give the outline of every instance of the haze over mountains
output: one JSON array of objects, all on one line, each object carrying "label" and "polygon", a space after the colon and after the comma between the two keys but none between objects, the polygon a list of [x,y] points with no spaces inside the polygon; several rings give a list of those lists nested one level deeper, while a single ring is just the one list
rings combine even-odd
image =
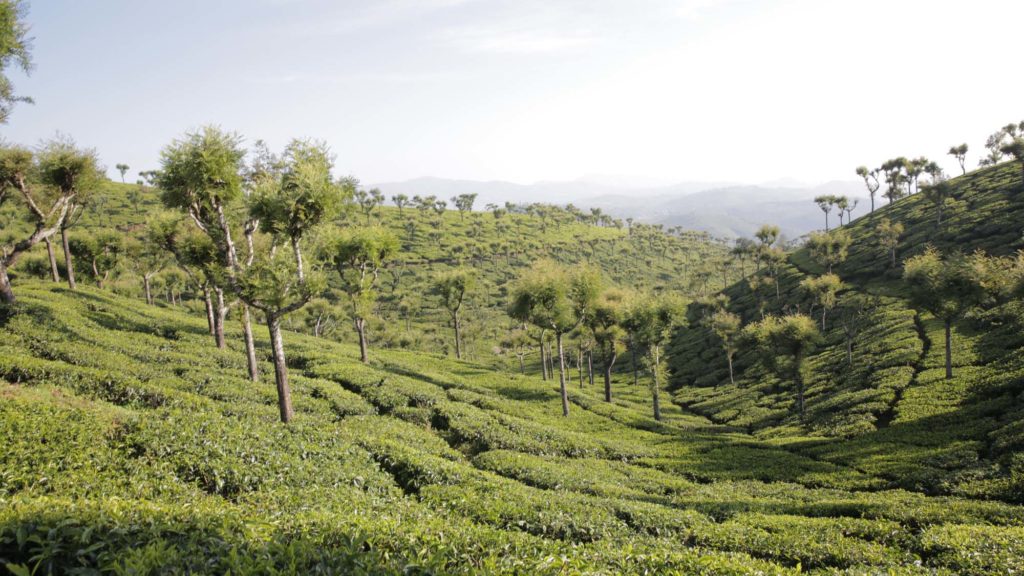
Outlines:
[{"label": "haze over mountains", "polygon": [[400,193],[410,195],[435,195],[444,200],[459,194],[478,193],[476,209],[482,209],[488,204],[543,202],[557,204],[572,203],[581,208],[598,208],[618,218],[632,217],[638,221],[705,231],[716,237],[733,238],[750,235],[765,222],[778,224],[786,238],[795,238],[824,226],[824,216],[812,199],[821,194],[844,195],[859,202],[853,217],[866,213],[870,204],[861,181],[834,181],[812,186],[788,179],[754,185],[725,182],[683,182],[671,184],[632,177],[593,175],[570,181],[543,181],[530,184],[519,184],[501,181],[476,181],[428,177],[376,184],[388,197]]}]

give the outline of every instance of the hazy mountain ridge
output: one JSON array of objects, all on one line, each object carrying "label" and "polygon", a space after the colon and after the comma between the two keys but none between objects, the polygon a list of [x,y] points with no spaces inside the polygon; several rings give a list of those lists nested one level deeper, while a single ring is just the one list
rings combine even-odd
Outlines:
[{"label": "hazy mountain ridge", "polygon": [[[477,210],[490,204],[545,202],[559,204],[572,203],[582,208],[599,208],[617,217],[706,231],[715,236],[727,238],[752,235],[759,226],[766,223],[778,224],[786,237],[795,238],[824,226],[824,217],[812,198],[822,194],[844,195],[860,201],[853,216],[863,215],[869,208],[870,202],[863,194],[863,184],[853,181],[832,181],[812,187],[745,185],[709,182],[683,182],[667,186],[629,186],[625,178],[612,176],[588,176],[572,181],[544,181],[531,184],[522,184],[500,181],[477,181],[427,177],[398,182],[376,184],[388,197],[400,193],[408,195],[435,195],[443,199],[466,193],[478,193]],[[795,182],[787,179],[779,182]]]}]

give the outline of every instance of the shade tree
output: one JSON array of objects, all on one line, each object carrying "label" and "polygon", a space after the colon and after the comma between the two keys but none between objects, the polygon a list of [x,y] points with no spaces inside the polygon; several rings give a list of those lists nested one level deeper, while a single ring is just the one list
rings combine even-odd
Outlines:
[{"label": "shade tree", "polygon": [[968,144],[964,143],[957,146],[951,146],[947,154],[953,156],[957,161],[962,170],[962,174],[966,174],[966,155],[969,149]]},{"label": "shade tree", "polygon": [[585,323],[590,330],[600,355],[604,384],[604,396],[606,402],[612,402],[612,390],[611,385],[612,371],[619,354],[623,351],[627,336],[623,325],[631,296],[629,292],[616,288],[608,288],[601,292],[586,316]]},{"label": "shade tree", "polygon": [[801,281],[800,286],[801,291],[812,301],[812,307],[809,313],[813,313],[813,307],[818,306],[821,310],[821,330],[826,331],[826,319],[828,312],[836,306],[838,299],[838,293],[845,287],[837,275],[829,273],[818,277],[808,277]]},{"label": "shade tree", "polygon": [[73,259],[73,250],[70,244],[70,229],[76,225],[88,206],[96,201],[95,193],[103,178],[95,150],[79,148],[72,139],[60,135],[42,144],[37,154],[39,184],[59,191],[57,195],[69,198],[67,212],[60,224],[61,240],[65,258],[65,269],[70,289],[76,289]]},{"label": "shade tree", "polygon": [[945,335],[945,370],[947,380],[953,377],[952,360],[951,329],[953,322],[960,318],[968,311],[979,304],[984,296],[984,291],[970,260],[960,252],[944,255],[935,248],[930,246],[921,254],[911,257],[905,262],[903,277],[909,291],[912,305],[929,312],[943,322]]},{"label": "shade tree", "polygon": [[685,323],[686,306],[682,299],[673,294],[662,294],[660,295],[650,295],[635,299],[630,305],[627,313],[636,330],[635,337],[640,345],[646,349],[647,353],[646,359],[652,375],[651,388],[654,420],[660,421],[662,416],[660,402],[660,387],[665,375],[663,352],[675,329]]},{"label": "shade tree", "polygon": [[875,229],[875,234],[878,245],[882,247],[887,252],[890,257],[890,264],[895,269],[897,260],[897,249],[904,230],[904,225],[898,221],[894,222],[884,217],[879,223]]},{"label": "shade tree", "polygon": [[734,371],[734,358],[739,349],[742,326],[741,318],[737,315],[723,308],[714,311],[708,322],[709,328],[719,341],[727,360],[730,384],[735,384]]},{"label": "shade tree", "polygon": [[800,314],[781,316],[770,315],[744,328],[743,339],[755,345],[761,351],[762,363],[781,379],[789,379],[796,394],[796,403],[799,416],[802,421],[805,414],[805,360],[824,340],[815,322],[808,316]]},{"label": "shade tree", "polygon": [[467,297],[474,290],[476,283],[476,275],[472,269],[458,269],[438,274],[433,280],[430,289],[431,294],[439,297],[443,308],[448,312],[454,331],[456,358],[461,360],[463,355],[462,332],[462,318],[461,313]]},{"label": "shade tree", "polygon": [[869,194],[871,205],[871,212],[873,213],[875,206],[875,196],[880,187],[880,183],[878,179],[879,169],[874,169],[870,170],[865,166],[860,166],[856,168],[856,174],[861,177],[864,181]]},{"label": "shade tree", "polygon": [[[36,152],[18,146],[0,145],[0,206],[17,197],[23,207],[22,215],[32,229],[25,237],[5,245],[0,253],[0,301],[13,304],[15,297],[7,271],[28,251],[39,242],[47,242],[59,231],[65,230],[68,220],[80,206],[79,197],[89,194],[99,180],[95,152],[77,148],[71,140],[59,137],[43,144]],[[70,247],[65,252],[70,274]],[[56,266],[51,257],[51,271]]]},{"label": "shade tree", "polygon": [[566,385],[566,367],[563,341],[565,335],[577,327],[585,318],[600,290],[600,277],[595,270],[579,266],[567,269],[549,261],[542,261],[537,263],[519,278],[511,292],[511,300],[508,310],[509,316],[518,321],[531,324],[554,334],[558,354],[560,388],[563,416],[569,416],[569,403]]},{"label": "shade tree", "polygon": [[834,266],[840,264],[846,260],[852,239],[848,231],[844,230],[835,230],[825,233],[810,233],[807,242],[807,247],[810,255],[831,274]]},{"label": "shade tree", "polygon": [[375,288],[381,269],[387,261],[394,257],[400,246],[398,239],[388,230],[376,227],[342,231],[325,243],[326,256],[332,261],[339,276],[341,288],[349,300],[353,324],[358,337],[360,349],[360,360],[368,364],[367,319],[372,315],[377,295]]}]

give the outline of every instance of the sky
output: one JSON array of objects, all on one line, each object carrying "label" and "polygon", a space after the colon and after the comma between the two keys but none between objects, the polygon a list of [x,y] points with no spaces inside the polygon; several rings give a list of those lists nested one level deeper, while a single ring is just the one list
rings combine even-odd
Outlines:
[{"label": "sky", "polygon": [[59,132],[97,150],[113,176],[115,163],[131,165],[130,175],[159,166],[159,151],[176,137],[211,123],[280,149],[293,137],[325,140],[336,155],[336,171],[373,184],[426,176],[525,183],[618,174],[644,182],[719,181],[755,183],[787,178],[813,183],[852,178],[857,164],[877,165],[891,156],[929,156],[953,172],[956,161],[944,154],[951,145],[968,142],[974,166],[988,134],[1007,123],[1024,119],[1024,76],[1020,74],[1019,39],[1024,3],[1015,0],[582,0],[34,0],[29,11],[35,68],[29,77],[11,72],[17,91],[35,99],[35,105],[19,105],[0,134],[7,141],[32,145]]}]

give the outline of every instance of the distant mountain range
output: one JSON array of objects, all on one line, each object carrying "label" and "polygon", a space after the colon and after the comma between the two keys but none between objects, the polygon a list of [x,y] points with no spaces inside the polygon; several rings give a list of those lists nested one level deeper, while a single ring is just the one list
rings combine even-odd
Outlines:
[{"label": "distant mountain range", "polygon": [[[488,204],[544,202],[563,205],[570,202],[583,209],[596,207],[618,218],[632,217],[638,221],[705,231],[716,237],[724,238],[749,237],[764,223],[779,225],[785,237],[794,238],[824,227],[824,216],[812,199],[821,194],[844,195],[859,202],[853,217],[865,214],[869,205],[862,183],[854,181],[835,181],[815,186],[804,186],[795,181],[785,180],[758,186],[721,182],[687,182],[665,185],[613,176],[589,176],[571,181],[544,181],[531,184],[519,184],[501,181],[471,181],[427,177],[404,181],[374,184],[389,197],[400,192],[409,195],[435,195],[443,199],[466,193],[478,193],[476,208],[481,210]],[[838,221],[834,212],[829,218]]]}]

